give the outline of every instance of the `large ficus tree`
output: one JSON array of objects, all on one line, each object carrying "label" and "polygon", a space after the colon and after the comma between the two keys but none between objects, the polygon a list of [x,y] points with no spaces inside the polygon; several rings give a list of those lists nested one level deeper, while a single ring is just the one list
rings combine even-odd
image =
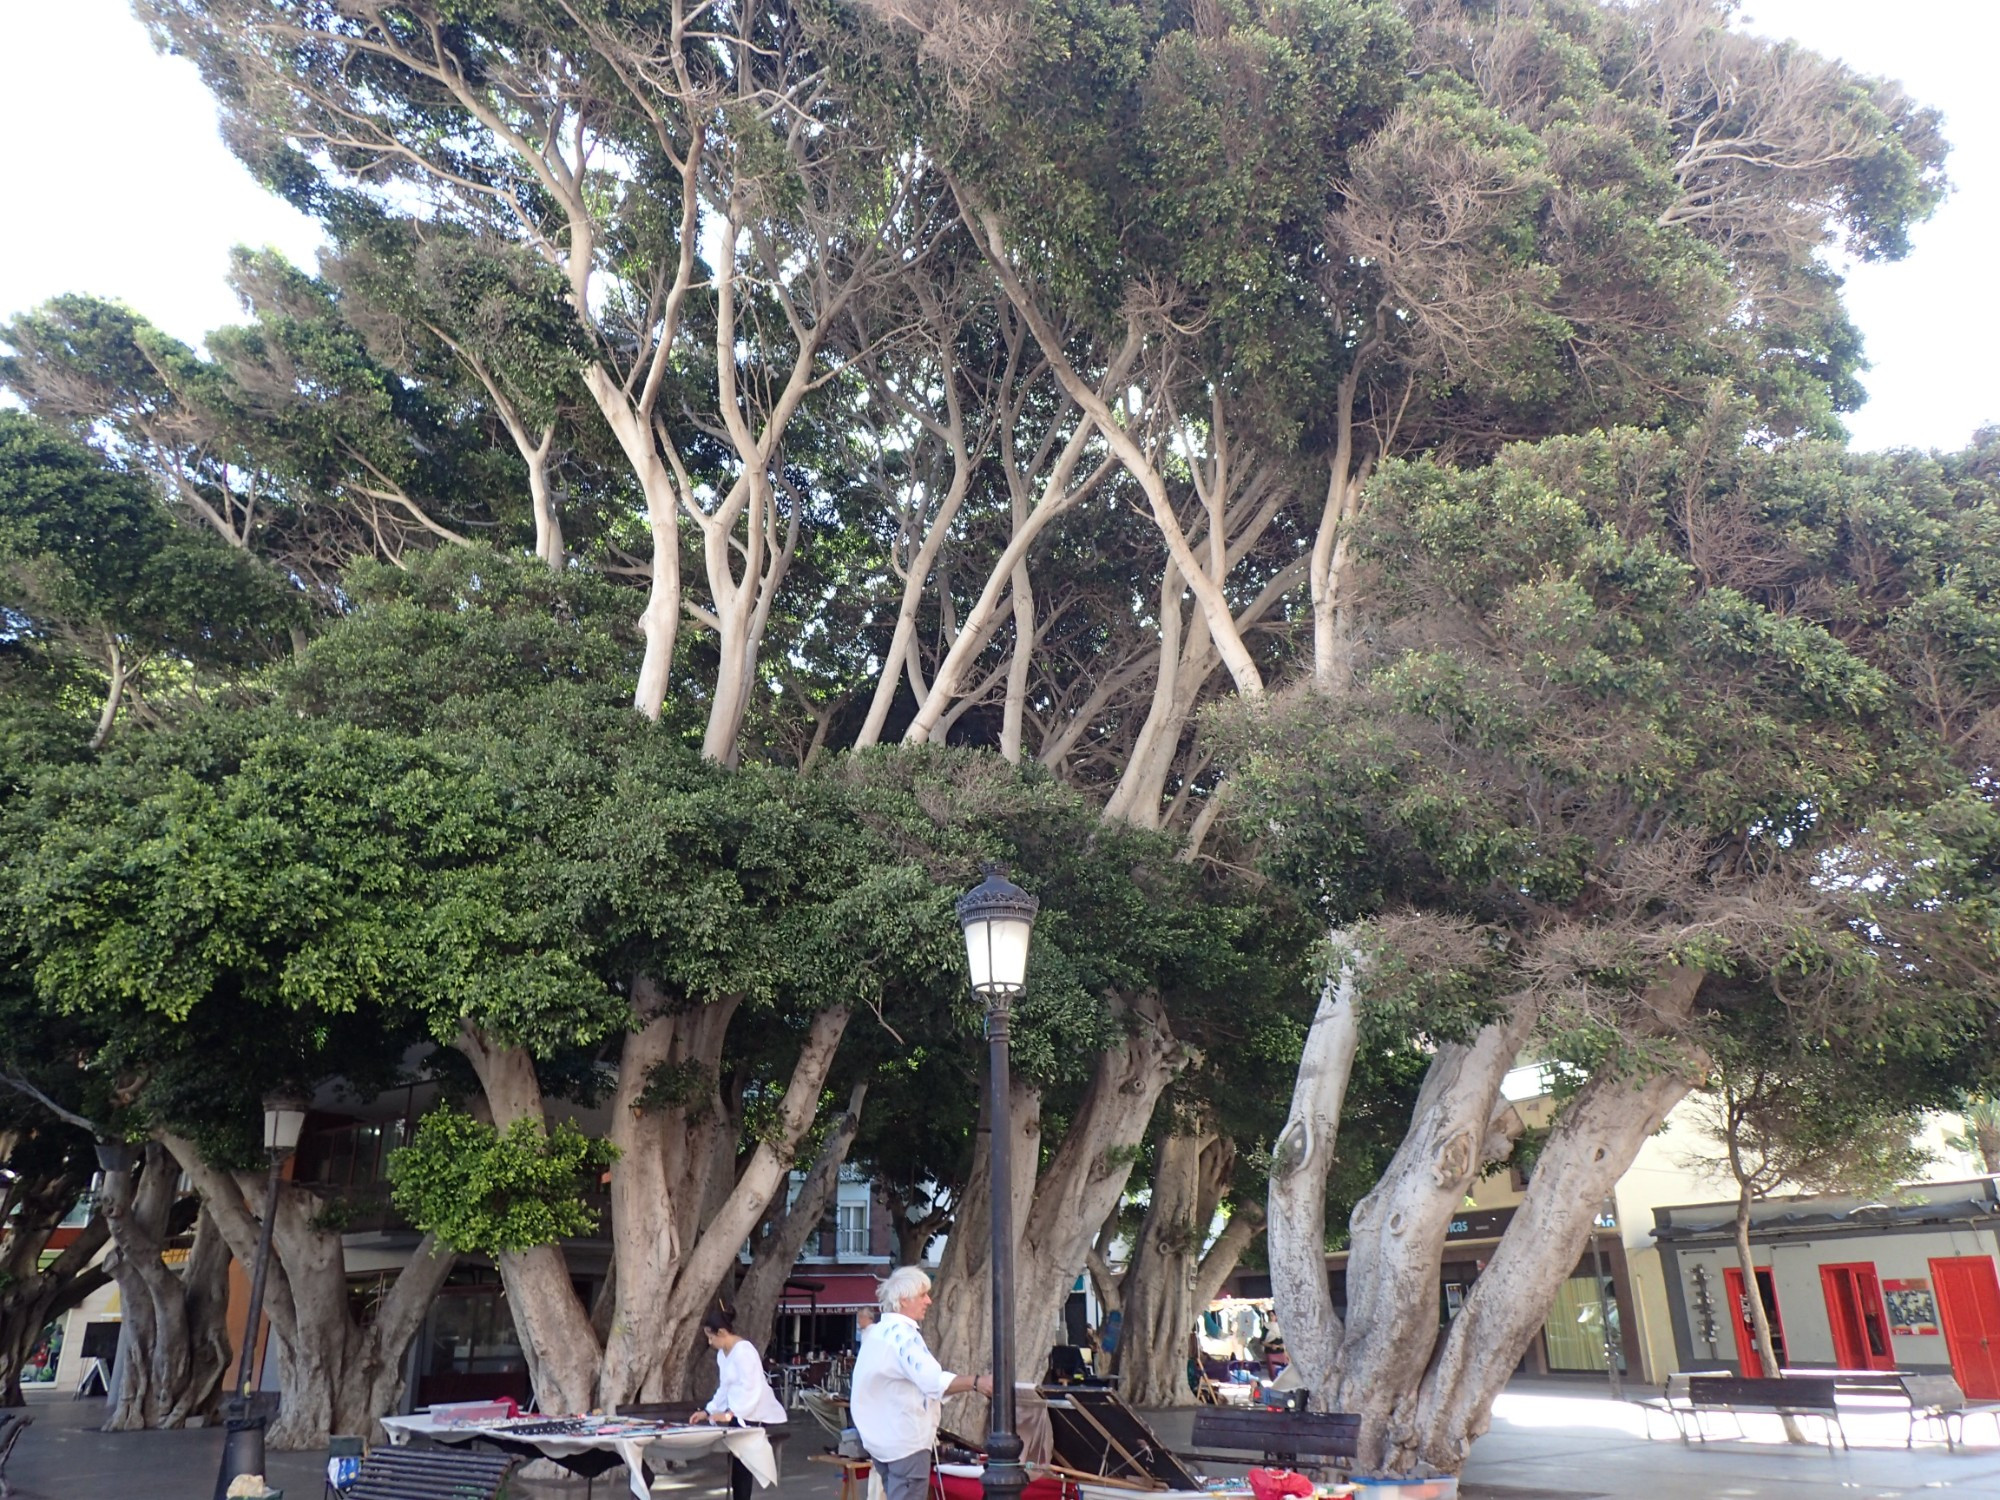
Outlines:
[{"label": "large ficus tree", "polygon": [[[1270,1250],[1296,1352],[1322,1399],[1362,1410],[1372,1458],[1455,1467],[1528,1330],[1584,1200],[1705,1062],[1701,1038],[1732,997],[1783,987],[1802,1036],[1833,1007],[1884,1017],[1917,982],[1857,935],[1928,925],[1923,996],[1949,1049],[1987,866],[1975,764],[1988,735],[1981,468],[1854,470],[1808,442],[1858,398],[1859,351],[1822,252],[1893,258],[1942,191],[1936,120],[1886,83],[1737,33],[1718,0],[1487,5],[1465,0],[788,0],[519,0],[143,0],[159,39],[196,57],[244,159],[329,226],[336,248],[314,275],[251,256],[239,268],[255,320],[196,358],[95,304],[11,333],[10,385],[240,549],[273,494],[284,526],[395,566],[349,575],[273,548],[344,619],[269,688],[291,718],[273,744],[189,772],[233,816],[378,760],[384,787],[442,767],[480,810],[423,804],[379,847],[329,808],[272,861],[343,898],[263,961],[312,996],[331,943],[431,966],[328,995],[396,1012],[469,1060],[485,1115],[409,1159],[418,1216],[500,1260],[546,1402],[575,1409],[675,1389],[690,1321],[839,1097],[838,1040],[954,988],[946,891],[998,853],[1049,903],[1014,1116],[1051,1145],[1018,1152],[1024,1348],[1044,1330],[1152,1140],[1196,1215],[1208,1114],[1186,1074],[1219,996],[1283,994],[1291,958],[1263,960],[1230,873],[1263,857],[1330,933],[1317,1014],[1280,1016],[1272,1066],[1301,1064],[1270,1202]],[[1578,1071],[1542,1189],[1447,1344],[1430,1339],[1432,1244],[1468,1176],[1508,1146],[1490,1127],[1497,1078],[1527,1046],[1561,1052]],[[1317,1260],[1353,1057],[1428,1056],[1409,1133],[1354,1219],[1355,1302],[1335,1320]],[[614,1285],[584,1307],[558,1244],[573,1186],[605,1157],[551,1129],[582,1054],[612,1102]],[[981,1342],[984,1182],[975,1161],[924,1145],[964,1179],[938,1320],[953,1359]],[[435,895],[409,921],[458,923],[440,946],[373,924],[357,872],[382,868]],[[466,542],[474,525],[534,543],[536,577]],[[964,753],[872,751],[885,742],[995,746],[1023,775]],[[50,704],[54,655],[0,663]],[[521,1213],[454,1211],[496,1184]]]},{"label": "large ficus tree", "polygon": [[[1586,1240],[1595,1206],[1677,1099],[1710,1076],[1711,1046],[1752,1014],[1803,1052],[1827,1038],[1868,1053],[1948,1058],[1976,1045],[1987,1022],[1977,988],[1991,961],[1990,812],[1974,730],[1996,685],[1964,652],[1990,610],[1991,495],[1977,478],[1952,487],[1935,468],[1851,462],[1816,444],[1768,454],[1702,433],[1684,443],[1630,430],[1506,450],[1485,470],[1394,464],[1376,476],[1366,558],[1371,646],[1347,692],[1309,693],[1249,723],[1246,769],[1283,870],[1316,893],[1337,934],[1285,1131],[1274,1150],[1269,1238],[1275,1289],[1305,1380],[1332,1407],[1362,1413],[1365,1462],[1455,1469]],[[1402,1148],[1351,1217],[1347,1307],[1332,1308],[1322,1267],[1324,1172],[1356,1046],[1383,1025],[1424,1034],[1435,1050]],[[1572,1086],[1517,1214],[1459,1318],[1439,1331],[1429,1303],[1448,1221],[1476,1175],[1510,1150],[1500,1079],[1528,1048],[1564,1063]]]},{"label": "large ficus tree", "polygon": [[[282,0],[151,0],[139,8],[165,44],[193,55],[223,106],[227,138],[268,181],[311,210],[336,218],[354,197],[404,216],[412,196],[428,205],[414,232],[435,226],[473,256],[483,243],[496,266],[536,260],[558,281],[572,322],[569,362],[638,494],[647,541],[636,562],[648,585],[634,705],[649,718],[665,712],[684,613],[712,634],[704,753],[733,765],[772,609],[797,550],[808,496],[786,471],[787,430],[839,366],[825,357],[829,337],[856,295],[896,269],[882,230],[909,212],[899,159],[841,108],[799,7],[674,0],[640,6],[552,3],[476,7],[363,0],[329,6]],[[529,407],[488,362],[473,307],[431,299],[435,333],[500,406]],[[534,413],[522,409],[517,440],[527,457],[542,440]],[[683,549],[697,551],[703,588],[683,589]]]}]

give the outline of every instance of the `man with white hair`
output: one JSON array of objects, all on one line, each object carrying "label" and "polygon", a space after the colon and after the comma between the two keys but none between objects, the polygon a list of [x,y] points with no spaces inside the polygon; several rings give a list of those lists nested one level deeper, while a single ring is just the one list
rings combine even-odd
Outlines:
[{"label": "man with white hair", "polygon": [[920,1325],[932,1302],[929,1277],[918,1267],[902,1267],[892,1272],[877,1289],[882,1318],[862,1342],[852,1374],[850,1416],[883,1484],[886,1500],[926,1500],[942,1399],[970,1390],[991,1397],[992,1376],[946,1373],[923,1341]]}]

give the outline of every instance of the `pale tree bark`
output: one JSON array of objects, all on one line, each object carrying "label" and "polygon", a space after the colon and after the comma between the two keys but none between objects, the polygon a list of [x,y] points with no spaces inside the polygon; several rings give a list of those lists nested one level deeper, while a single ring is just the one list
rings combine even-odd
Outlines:
[{"label": "pale tree bark", "polygon": [[[1325,1300],[1323,1248],[1306,1230],[1323,1231],[1324,1165],[1304,1173],[1329,1122],[1322,1110],[1337,1103],[1351,1055],[1337,971],[1306,1047],[1314,1078],[1302,1081],[1276,1154],[1271,1201],[1274,1286],[1294,1363],[1318,1407],[1362,1416],[1357,1466],[1380,1472],[1456,1471],[1490,1418],[1491,1407],[1589,1241],[1598,1205],[1707,1064],[1698,1057],[1634,1076],[1611,1068],[1589,1079],[1559,1117],[1522,1204],[1462,1310],[1440,1338],[1435,1289],[1449,1222],[1480,1169],[1510,1153],[1520,1121],[1498,1092],[1541,1012],[1536,998],[1520,993],[1468,1043],[1438,1046],[1397,1156],[1351,1218],[1347,1316],[1344,1325]],[[1702,971],[1674,967],[1646,992],[1632,1020],[1640,1032],[1670,1037],[1687,1021],[1702,982]],[[1331,1341],[1331,1383],[1313,1387],[1314,1372],[1326,1363]],[[1350,1011],[1359,971],[1346,975]],[[1324,1333],[1304,1321],[1318,1314]]]},{"label": "pale tree bark", "polygon": [[[1106,816],[1150,828],[1163,827],[1162,803],[1188,728],[1211,678],[1224,661],[1198,599],[1190,620],[1183,617],[1188,584],[1171,554],[1163,569],[1159,602],[1161,649],[1152,697],[1116,790],[1106,806]],[[1202,454],[1188,456],[1188,470],[1200,509],[1198,521],[1187,529],[1189,545],[1202,558],[1206,579],[1220,590],[1263,540],[1290,497],[1288,488],[1274,468],[1245,463],[1234,450],[1231,416],[1218,389],[1212,396]],[[1236,636],[1244,639],[1265,614],[1279,606],[1306,570],[1296,565],[1283,569],[1231,623]],[[1172,428],[1184,433],[1188,425],[1173,413]]]},{"label": "pale tree bark", "polygon": [[[302,1185],[280,1182],[264,1304],[279,1368],[280,1409],[266,1439],[273,1449],[298,1450],[322,1447],[335,1432],[383,1438],[378,1419],[396,1409],[403,1391],[404,1357],[456,1258],[425,1236],[365,1325],[357,1322],[351,1310],[342,1234],[319,1226],[327,1200]],[[268,1185],[264,1174],[224,1171],[207,1163],[192,1142],[167,1134],[162,1140],[195,1185],[229,1249],[245,1267],[254,1262]]]},{"label": "pale tree bark", "polygon": [[1024,561],[1016,565],[1011,582],[1014,616],[1013,644],[1008,661],[999,749],[1002,758],[1011,764],[1020,764],[1022,757],[1022,741],[1027,696],[1036,640],[1036,608],[1031,576],[1028,564]]},{"label": "pale tree bark", "polygon": [[862,1081],[852,1086],[845,1111],[833,1122],[795,1199],[772,1214],[769,1232],[753,1241],[751,1264],[737,1283],[735,1299],[737,1331],[760,1351],[768,1349],[786,1279],[790,1276],[807,1241],[836,1201],[840,1174],[857,1134],[869,1083]]},{"label": "pale tree bark", "polygon": [[528,469],[531,502],[535,531],[536,556],[554,572],[560,573],[564,568],[567,556],[560,516],[557,511],[549,470],[556,428],[553,421],[544,427],[540,437],[531,448],[522,444],[522,455]]},{"label": "pale tree bark", "polygon": [[[498,1254],[496,1261],[539,1406],[547,1412],[581,1412],[593,1409],[602,1350],[589,1315],[575,1289],[560,1246],[548,1245]],[[493,1125],[503,1131],[524,1118],[541,1125],[545,1120],[543,1096],[526,1049],[495,1043],[467,1027],[457,1044],[474,1066]]]},{"label": "pale tree bark", "polygon": [[109,742],[124,696],[128,673],[123,647],[113,632],[106,628],[103,633],[108,683],[104,700],[96,726],[89,742],[92,752],[101,750]]},{"label": "pale tree bark", "polygon": [[[1102,1225],[1122,1197],[1136,1152],[1158,1098],[1188,1059],[1155,995],[1134,996],[1124,1007],[1130,1030],[1125,1042],[1100,1054],[1092,1079],[1046,1169],[1037,1174],[1041,1103],[1038,1091],[1016,1083],[1013,1116],[1017,1239],[1015,1335],[1022,1379],[1036,1379],[1058,1326],[1061,1310]],[[989,1367],[991,1340],[988,1181],[982,1152],[955,1220],[938,1279],[938,1300],[931,1313],[938,1356],[947,1369],[978,1372]],[[947,1407],[946,1426],[971,1419],[976,1402],[964,1398]]]},{"label": "pale tree bark", "polygon": [[[396,174],[422,182],[466,220],[525,246],[563,276],[572,310],[589,351],[579,368],[585,387],[615,437],[644,496],[652,543],[650,591],[640,621],[645,647],[634,691],[634,708],[655,719],[663,710],[681,617],[680,524],[697,500],[659,410],[674,358],[689,354],[682,316],[697,285],[705,168],[727,177],[730,156],[709,140],[737,93],[728,81],[695,77],[689,60],[705,48],[743,45],[713,33],[695,0],[669,0],[653,29],[623,26],[619,18],[569,14],[575,53],[530,46],[509,57],[490,52],[470,70],[435,17],[355,32],[344,15],[277,13],[262,7],[195,16],[176,10],[159,14],[158,21],[191,54],[221,46],[243,66],[271,70],[247,89],[256,98],[286,100],[284,128],[309,148],[368,155]],[[618,133],[636,126],[678,181],[670,225],[641,255],[620,254],[618,225],[600,218],[612,200],[596,191],[602,159],[627,148]],[[431,84],[460,116],[455,130],[407,135],[355,78],[382,64],[405,69]],[[508,174],[477,181],[461,172],[449,140],[462,134],[481,137],[533,182],[537,201],[532,207]],[[780,98],[762,98],[741,118],[748,127],[813,81],[791,67]],[[302,55],[316,59],[313,67],[291,67]]]},{"label": "pale tree bark", "polygon": [[1462,1467],[1474,1440],[1488,1429],[1492,1407],[1589,1243],[1598,1210],[1638,1152],[1699,1075],[1689,1071],[1666,1071],[1636,1080],[1609,1073],[1592,1079],[1564,1109],[1537,1162],[1523,1202],[1455,1320],[1405,1419],[1383,1435],[1381,1461],[1387,1473],[1419,1468],[1455,1473]]},{"label": "pale tree bark", "polygon": [[[1180,689],[1183,681],[1192,674],[1192,663],[1183,660],[1184,600],[1185,584],[1177,567],[1170,558],[1163,567],[1159,595],[1160,654],[1148,710],[1117,786],[1104,809],[1105,818],[1154,829],[1159,826],[1161,796],[1191,703],[1186,702]],[[1186,649],[1191,656],[1202,653],[1208,640],[1198,618]]]},{"label": "pale tree bark", "polygon": [[[1750,1237],[1751,1215],[1754,1198],[1752,1189],[1746,1184],[1740,1187],[1733,1220],[1734,1241],[1745,1290],[1744,1301],[1752,1329],[1754,1342],[1765,1378],[1778,1378],[1780,1373],[1770,1321],[1758,1286],[1753,1248]],[[1795,1443],[1804,1440],[1796,1425],[1787,1419],[1788,1438]]]},{"label": "pale tree bark", "polygon": [[422,326],[454,355],[486,391],[527,471],[537,557],[553,571],[562,572],[567,556],[549,473],[557,424],[552,420],[540,424],[538,434],[492,369],[471,348],[438,323],[424,322]]},{"label": "pale tree bark", "polygon": [[[693,489],[684,489],[687,512],[699,529],[720,659],[703,745],[703,756],[726,765],[736,764],[743,719],[754,687],[764,627],[797,547],[802,503],[796,500],[780,525],[772,476],[787,428],[808,394],[827,378],[815,369],[832,324],[859,285],[873,275],[873,246],[861,241],[839,285],[826,280],[827,261],[815,256],[804,274],[814,282],[814,317],[809,324],[791,302],[789,291],[777,291],[796,343],[788,372],[753,431],[749,395],[739,374],[739,345],[746,334],[739,317],[736,245],[749,231],[750,202],[731,204],[724,228],[725,251],[714,277],[716,316],[714,343],[722,433],[735,451],[739,475],[712,513],[700,507]],[[781,268],[772,264],[773,287],[783,287]]]},{"label": "pale tree bark", "polygon": [[1119,1208],[1115,1208],[1107,1216],[1086,1254],[1086,1266],[1097,1289],[1098,1297],[1108,1320],[1110,1313],[1120,1313],[1122,1328],[1124,1272],[1113,1272],[1109,1258],[1120,1235],[1119,1226],[1122,1215]]},{"label": "pale tree bark", "polygon": [[[1735,1098],[1726,1096],[1727,1126],[1725,1133],[1728,1162],[1739,1191],[1733,1219],[1733,1236],[1744,1289],[1744,1307],[1736,1311],[1738,1316],[1747,1314],[1764,1378],[1782,1378],[1773,1333],[1757,1280],[1755,1259],[1750,1236],[1753,1204],[1762,1191],[1774,1189],[1777,1172],[1753,1170],[1746,1162],[1743,1144],[1744,1120]],[[1788,1414],[1781,1419],[1788,1442],[1803,1445],[1806,1437],[1797,1420]]]},{"label": "pale tree bark", "polygon": [[1976,1147],[1985,1171],[1990,1174],[2000,1175],[2000,1119],[1988,1120],[1967,1121],[1967,1128]]},{"label": "pale tree bark", "polygon": [[[934,1280],[934,1302],[926,1321],[926,1335],[943,1367],[954,1373],[982,1373],[991,1367],[991,1179],[988,1137],[995,1124],[988,1091],[983,1085],[973,1166],[960,1198]],[[1017,1075],[1011,1081],[1010,1109],[1013,1222],[1017,1227],[1015,1256],[1019,1261],[1020,1227],[1025,1224],[1034,1192],[1040,1145],[1041,1091]],[[944,1425],[952,1430],[974,1432],[985,1408],[984,1398],[966,1394],[946,1401]],[[1019,1349],[1017,1377],[1039,1376],[1026,1349]]]},{"label": "pale tree bark", "polygon": [[1111,461],[1100,462],[1080,480],[1076,474],[1089,449],[1094,429],[1090,422],[1079,422],[1053,465],[1034,508],[1014,530],[1009,543],[991,569],[980,594],[926,689],[921,693],[918,711],[904,735],[905,744],[928,743],[955,698],[959,697],[972,664],[997,625],[999,611],[1016,570],[1025,563],[1038,537],[1049,525],[1096,489],[1114,468]]},{"label": "pale tree bark", "polygon": [[[625,1038],[611,1110],[611,1141],[620,1151],[611,1171],[613,1281],[595,1314],[578,1295],[559,1244],[500,1254],[497,1261],[543,1410],[584,1411],[638,1401],[677,1399],[684,1393],[699,1351],[699,1320],[731,1271],[738,1251],[787,1180],[794,1153],[814,1123],[819,1097],[849,1015],[843,1008],[824,1011],[813,1017],[784,1090],[773,1135],[736,1162],[740,1120],[722,1096],[720,1064],[726,1034],[741,997],[682,1006],[643,976],[633,984],[637,1026]],[[467,1030],[458,1042],[478,1073],[493,1124],[502,1130],[521,1118],[542,1123],[546,1105],[529,1054]],[[648,1090],[664,1072],[695,1080],[664,1102],[648,1100]]]},{"label": "pale tree bark", "polygon": [[1481,1169],[1493,1156],[1488,1144],[1503,1078],[1519,1057],[1540,1010],[1532,996],[1515,995],[1502,1003],[1502,1014],[1468,1042],[1440,1044],[1422,1084],[1408,1133],[1378,1182],[1351,1214],[1346,1325],[1333,1381],[1325,1389],[1326,1409],[1357,1413],[1363,1418],[1363,1441],[1385,1429],[1397,1407],[1418,1388],[1437,1338],[1437,1290],[1447,1228]]},{"label": "pale tree bark", "polygon": [[1336,446],[1328,466],[1328,487],[1311,554],[1309,588],[1313,622],[1313,688],[1320,693],[1335,693],[1345,685],[1350,667],[1353,627],[1349,582],[1355,526],[1369,466],[1355,466],[1355,411],[1358,383],[1379,340],[1372,339],[1360,349],[1336,391]]},{"label": "pale tree bark", "polygon": [[1124,1044],[1101,1055],[1092,1080],[1064,1138],[1039,1177],[1023,1234],[1016,1276],[1018,1301],[1017,1348],[1037,1349],[1028,1336],[1040,1334],[1039,1354],[1043,1356],[1075,1279],[1082,1271],[1098,1226],[1122,1199],[1134,1156],[1160,1096],[1188,1062],[1189,1052],[1173,1035],[1166,1011],[1156,995],[1144,993],[1131,997],[1124,1010],[1129,1034]]},{"label": "pale tree bark", "polygon": [[1237,1204],[1222,1231],[1201,1258],[1194,1277],[1194,1303],[1198,1312],[1203,1312],[1220,1296],[1223,1287],[1257,1237],[1265,1228],[1265,1212],[1255,1202]]},{"label": "pale tree bark", "polygon": [[893,382],[879,377],[870,382],[885,402],[901,412],[949,456],[951,472],[934,514],[928,512],[933,485],[917,485],[915,504],[900,495],[903,485],[893,479],[884,486],[897,496],[898,544],[891,546],[889,563],[903,580],[897,618],[855,748],[867,748],[879,743],[915,646],[919,614],[943,546],[954,525],[985,445],[970,441],[955,369],[947,352],[940,356],[939,378],[945,404],[943,416],[934,415]]},{"label": "pale tree bark", "polygon": [[[844,1007],[819,1012],[812,1021],[779,1107],[776,1140],[761,1142],[738,1172],[732,1190],[704,1226],[682,1266],[668,1306],[665,1328],[666,1350],[698,1348],[699,1321],[740,1248],[787,1180],[795,1150],[815,1120],[820,1092],[850,1014]],[[674,1378],[683,1365],[668,1352],[661,1371],[663,1399],[674,1399],[682,1393]]]},{"label": "pale tree bark", "polygon": [[1197,1322],[1219,1286],[1255,1233],[1260,1214],[1238,1212],[1204,1255],[1209,1230],[1235,1164],[1234,1143],[1194,1126],[1175,1130],[1160,1141],[1152,1183],[1152,1197],[1122,1283],[1123,1310],[1118,1363],[1122,1398],[1143,1408],[1191,1405],[1195,1397],[1187,1379],[1187,1365]]},{"label": "pale tree bark", "polygon": [[1362,971],[1360,955],[1338,930],[1331,937],[1342,953],[1338,968],[1324,981],[1299,1065],[1287,1121],[1274,1147],[1268,1193],[1267,1253],[1278,1322],[1287,1332],[1287,1349],[1304,1387],[1317,1393],[1332,1389],[1343,1328],[1332,1304],[1326,1266],[1326,1184],[1336,1158],[1337,1134],[1361,1029],[1357,985]]},{"label": "pale tree bark", "polygon": [[103,1428],[112,1431],[173,1428],[213,1415],[229,1362],[230,1350],[224,1328],[228,1256],[206,1211],[196,1221],[195,1246],[178,1275],[161,1259],[173,1229],[177,1173],[164,1146],[151,1141],[137,1151],[137,1162],[102,1173],[99,1202],[114,1246],[108,1263],[120,1289],[122,1309],[116,1365],[116,1387]]},{"label": "pale tree bark", "polygon": [[[1241,696],[1255,699],[1265,691],[1262,677],[1237,627],[1223,587],[1196,555],[1179,520],[1158,463],[1111,407],[1124,393],[1119,387],[1108,401],[1103,381],[1094,387],[1074,368],[1058,329],[1015,270],[1000,217],[992,210],[973,205],[959,188],[962,212],[1011,302],[1028,327],[1065,394],[1089,416],[1120,463],[1140,486],[1157,530],[1198,601],[1212,639]],[[1128,342],[1141,339],[1138,319],[1128,319]]]}]

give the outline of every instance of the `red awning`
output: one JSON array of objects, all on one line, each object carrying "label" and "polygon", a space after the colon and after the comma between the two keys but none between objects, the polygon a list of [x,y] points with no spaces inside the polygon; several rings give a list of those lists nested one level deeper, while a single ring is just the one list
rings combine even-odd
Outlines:
[{"label": "red awning", "polygon": [[830,1311],[845,1312],[876,1305],[876,1294],[879,1278],[871,1274],[815,1274],[808,1271],[794,1276],[783,1289],[779,1302],[780,1308],[790,1312]]}]

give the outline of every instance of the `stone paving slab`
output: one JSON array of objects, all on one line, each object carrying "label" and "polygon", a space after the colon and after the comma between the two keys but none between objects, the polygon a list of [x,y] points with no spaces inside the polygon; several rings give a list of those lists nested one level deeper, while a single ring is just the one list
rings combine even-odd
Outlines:
[{"label": "stone paving slab", "polygon": [[[1939,1442],[1904,1451],[1902,1422],[1879,1418],[1849,1421],[1852,1451],[1829,1454],[1824,1446],[1785,1445],[1776,1419],[1745,1418],[1747,1437],[1687,1446],[1671,1435],[1648,1442],[1642,1410],[1611,1399],[1603,1389],[1543,1380],[1517,1383],[1497,1402],[1492,1430],[1477,1443],[1462,1480],[1462,1500],[1895,1500],[2000,1500],[2000,1437],[1975,1422],[1973,1446],[1949,1454]],[[103,1420],[103,1403],[36,1395],[28,1408],[36,1423],[23,1438],[7,1470],[17,1500],[209,1500],[223,1444],[219,1429],[111,1435],[93,1430]],[[822,1435],[803,1419],[780,1452],[783,1474],[775,1500],[836,1500],[838,1469],[804,1461]],[[268,1474],[290,1500],[321,1500],[324,1458],[317,1454],[272,1454]],[[581,1481],[516,1481],[513,1493],[523,1500],[629,1500],[622,1474],[607,1474],[591,1490]],[[717,1456],[670,1476],[656,1493],[674,1500],[727,1500],[726,1463]],[[1164,1441],[1184,1445],[1191,1412],[1146,1413]]]}]

